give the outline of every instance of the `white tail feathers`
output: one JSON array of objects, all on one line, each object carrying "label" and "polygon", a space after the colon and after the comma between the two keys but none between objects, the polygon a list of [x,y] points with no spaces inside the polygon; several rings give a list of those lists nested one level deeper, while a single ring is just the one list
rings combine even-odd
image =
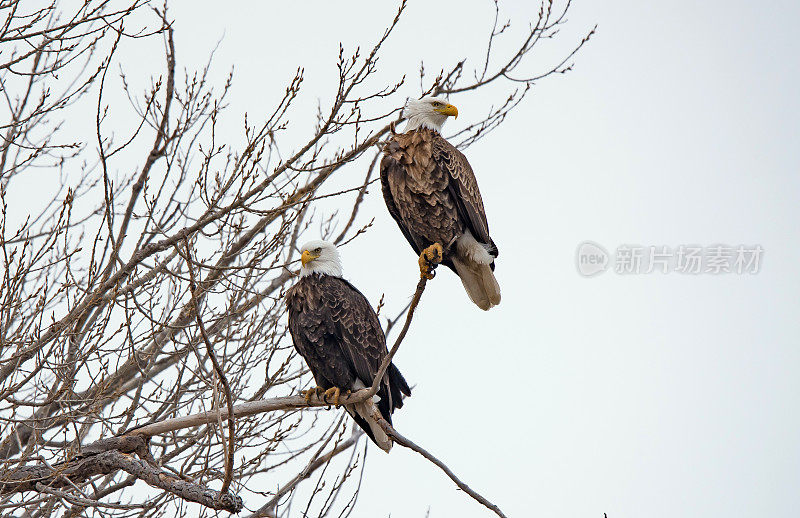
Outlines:
[{"label": "white tail feathers", "polygon": [[488,310],[492,307],[500,303],[501,297],[499,285],[489,265],[469,261],[461,257],[453,257],[453,263],[460,278],[471,300],[479,307],[483,310]]},{"label": "white tail feathers", "polygon": [[376,443],[384,451],[389,452],[393,444],[392,440],[388,436],[373,415],[381,415],[372,397],[362,402],[346,405],[345,408],[351,415],[357,413],[360,417],[366,421],[369,426]]}]

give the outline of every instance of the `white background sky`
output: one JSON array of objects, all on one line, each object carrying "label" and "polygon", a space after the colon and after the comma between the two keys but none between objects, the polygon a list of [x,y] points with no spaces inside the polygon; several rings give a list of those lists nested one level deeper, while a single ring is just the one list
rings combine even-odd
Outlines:
[{"label": "white background sky", "polygon": [[[426,292],[420,312],[395,362],[417,390],[394,421],[400,430],[445,460],[462,478],[513,517],[695,517],[793,516],[800,503],[798,268],[799,133],[797,3],[639,1],[577,2],[562,35],[527,70],[538,71],[597,23],[597,37],[578,55],[574,72],[541,83],[505,125],[467,151],[484,195],[492,234],[501,251],[496,272],[503,291],[503,304],[486,314],[470,304],[457,278],[443,270]],[[221,10],[217,2],[174,5],[179,57],[199,63],[222,36],[216,59],[220,75],[231,63],[237,68],[231,110],[262,114],[274,103],[296,65],[307,68],[309,115],[316,107],[315,95],[329,100],[337,44],[370,46],[395,7],[359,2],[254,3]],[[461,57],[477,58],[493,15],[489,2],[413,2],[385,51],[380,77],[411,76],[406,95],[417,95],[414,78],[422,58],[430,70],[450,66]],[[575,246],[588,238],[612,250],[619,245],[760,244],[765,250],[761,272],[754,276],[604,275],[585,280],[574,269]],[[389,456],[373,448],[355,516],[430,517],[479,517],[491,514],[461,492],[440,472],[413,453],[396,447]],[[375,303],[385,292],[391,309],[404,306],[417,278],[416,259],[386,211],[378,187],[371,189],[360,222],[376,216],[374,230],[342,251],[346,275]],[[445,128],[455,131],[499,101],[488,93],[452,98],[463,115]],[[505,3],[503,10],[521,29],[534,13],[533,2]],[[335,185],[352,185],[363,177],[363,166],[347,170]],[[311,118],[294,121],[303,132],[311,128]]]},{"label": "white background sky", "polygon": [[[501,250],[496,272],[504,294],[502,304],[486,314],[471,304],[455,276],[445,269],[430,283],[413,326],[395,361],[416,391],[394,420],[399,430],[440,457],[471,486],[499,505],[511,517],[717,517],[795,516],[800,505],[799,257],[800,142],[796,21],[800,10],[796,2],[647,2],[629,1],[575,3],[563,33],[524,69],[538,73],[598,23],[597,35],[576,58],[574,72],[541,82],[502,127],[466,151],[481,185],[493,237]],[[330,101],[338,45],[370,47],[393,15],[395,6],[376,2],[236,2],[223,9],[217,1],[173,4],[179,64],[190,69],[201,66],[221,38],[213,71],[221,85],[230,66],[236,67],[229,132],[216,138],[240,143],[243,111],[256,121],[275,105],[297,65],[306,67],[305,107],[291,120],[299,138],[311,132],[317,100]],[[405,17],[387,45],[380,66],[380,79],[412,78],[402,94],[416,97],[419,60],[432,70],[450,66],[465,56],[475,66],[494,14],[490,2],[411,2]],[[356,516],[379,517],[483,517],[491,514],[458,490],[440,471],[413,453],[396,447],[389,456],[372,447]],[[587,239],[613,250],[619,245],[760,244],[766,252],[758,275],[618,275],[611,272],[586,280],[575,271],[575,248]],[[377,186],[371,189],[358,223],[377,218],[372,231],[342,250],[346,276],[375,304],[385,292],[390,315],[405,305],[418,277],[416,258],[389,216]],[[455,132],[499,102],[502,90],[452,98],[462,116],[444,128]],[[536,12],[533,2],[505,2],[503,12],[521,31]],[[361,182],[366,164],[363,160],[334,179],[328,190]],[[141,54],[124,63],[129,73],[153,73],[152,56]]]}]

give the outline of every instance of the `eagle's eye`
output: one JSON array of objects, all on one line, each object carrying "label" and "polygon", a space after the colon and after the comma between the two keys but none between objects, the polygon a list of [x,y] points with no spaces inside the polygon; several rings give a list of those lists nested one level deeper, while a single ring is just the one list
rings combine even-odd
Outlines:
[{"label": "eagle's eye", "polygon": [[322,249],[323,248],[319,247],[313,250],[314,254],[318,255],[321,254]]},{"label": "eagle's eye", "polygon": [[440,107],[441,105],[442,104],[438,101],[434,101],[433,103],[432,101],[432,106],[435,107]]}]

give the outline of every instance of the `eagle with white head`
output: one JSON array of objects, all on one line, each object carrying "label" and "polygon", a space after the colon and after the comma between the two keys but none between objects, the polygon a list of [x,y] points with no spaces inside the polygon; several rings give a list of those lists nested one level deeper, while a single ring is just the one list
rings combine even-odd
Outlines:
[{"label": "eagle with white head", "polygon": [[[304,392],[308,400],[314,392],[326,399],[330,397],[338,407],[340,395],[372,386],[381,364],[388,353],[384,333],[377,315],[363,294],[342,277],[342,268],[338,251],[333,244],[323,241],[312,241],[302,246],[300,279],[286,294],[289,329],[295,348],[305,360],[315,379],[317,388]],[[360,403],[344,405],[346,410],[373,441],[382,449],[388,452],[393,443],[374,417],[378,415],[391,424],[391,415],[395,409],[403,407],[403,395],[410,396],[411,389],[395,365],[391,363],[382,380],[376,396]]]},{"label": "eagle with white head", "polygon": [[488,223],[482,199],[474,173],[466,157],[440,134],[442,126],[449,116],[458,117],[458,109],[441,98],[429,96],[418,100],[408,100],[403,112],[406,122],[405,133],[392,135],[383,149],[380,173],[383,194],[388,210],[419,257],[421,274],[430,278],[430,269],[438,261],[454,271],[460,278],[471,300],[484,311],[498,304],[501,298],[499,285],[493,273],[498,249],[489,234]]}]

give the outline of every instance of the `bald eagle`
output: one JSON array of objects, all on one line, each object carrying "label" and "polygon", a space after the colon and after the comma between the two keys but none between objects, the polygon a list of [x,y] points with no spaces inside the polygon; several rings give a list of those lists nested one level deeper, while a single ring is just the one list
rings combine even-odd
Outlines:
[{"label": "bald eagle", "polygon": [[498,250],[490,235],[484,207],[475,176],[469,163],[462,153],[441,136],[440,130],[447,117],[459,115],[456,107],[437,97],[425,97],[419,100],[409,100],[402,114],[407,120],[405,133],[393,135],[384,147],[380,170],[382,189],[387,208],[416,253],[420,255],[420,266],[423,277],[427,275],[431,259],[438,255],[442,263],[458,275],[471,300],[484,311],[500,303],[500,289],[493,272]]},{"label": "bald eagle", "polygon": [[[342,269],[338,252],[333,244],[323,241],[312,241],[302,247],[300,280],[286,292],[289,328],[295,348],[305,360],[317,383],[317,388],[306,392],[307,400],[314,391],[326,398],[333,397],[337,406],[340,393],[347,393],[371,386],[381,364],[388,353],[384,334],[377,315],[363,294],[342,277]],[[403,405],[403,395],[410,396],[411,390],[396,366],[390,363],[375,397],[360,403],[345,405],[346,410],[373,441],[382,449],[388,452],[393,443],[372,415],[377,411],[390,425],[392,412]]]}]

